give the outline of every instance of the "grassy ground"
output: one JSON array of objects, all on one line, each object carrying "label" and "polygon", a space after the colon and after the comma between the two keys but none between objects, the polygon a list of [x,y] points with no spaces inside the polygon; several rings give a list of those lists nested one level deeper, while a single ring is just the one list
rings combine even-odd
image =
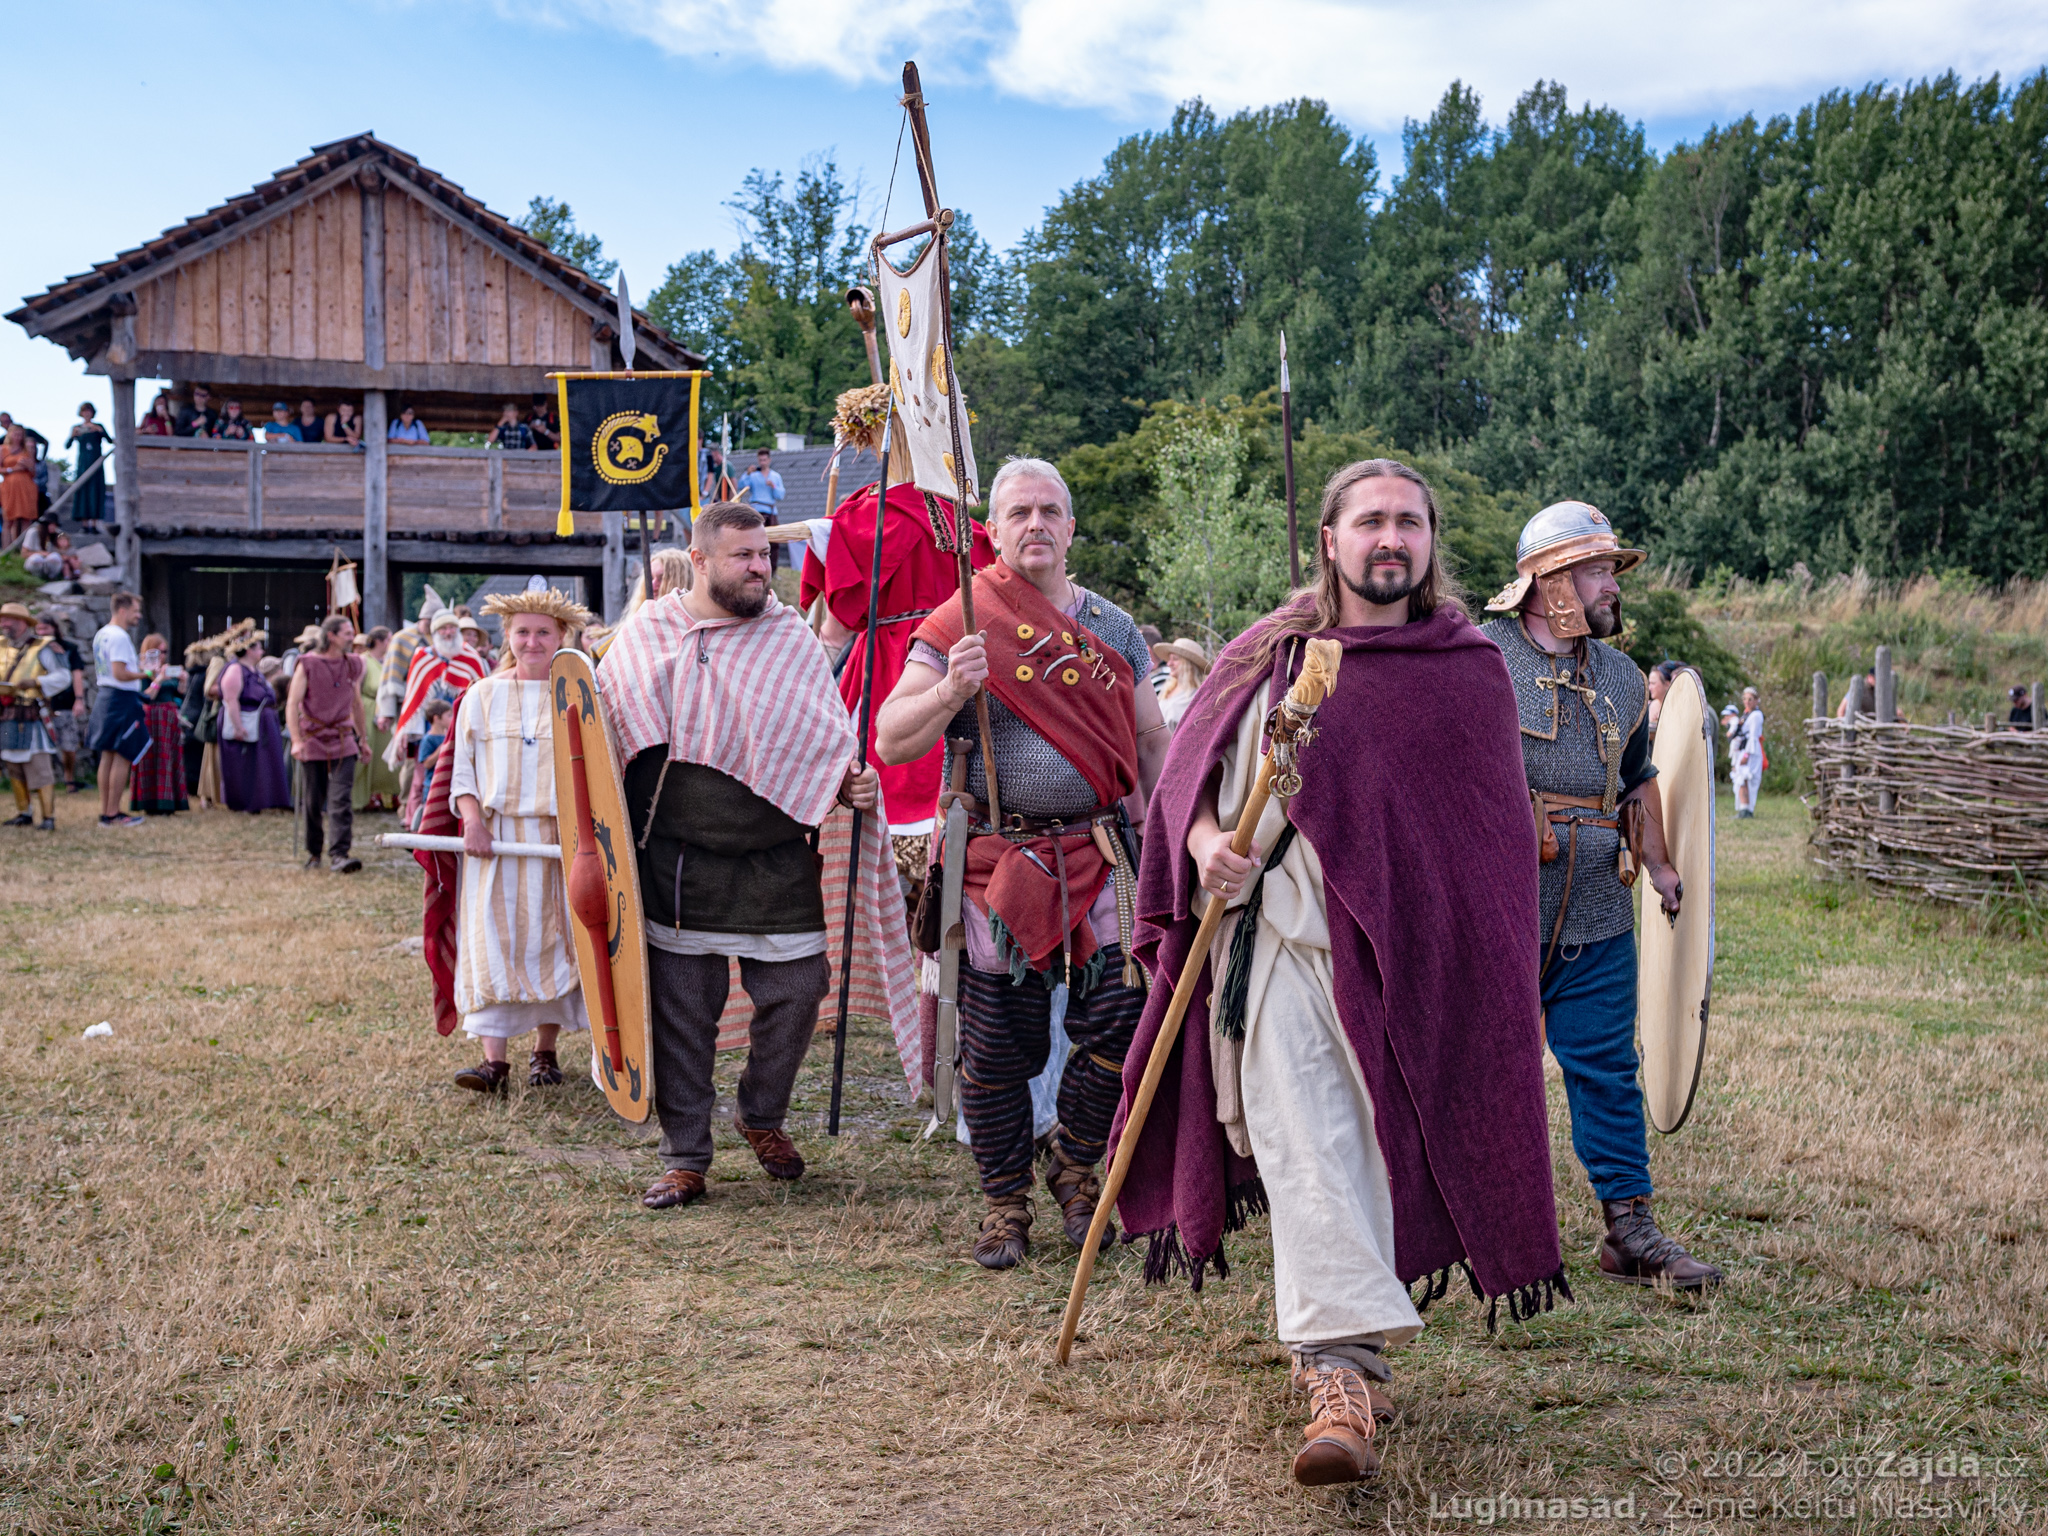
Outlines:
[{"label": "grassy ground", "polygon": [[[636,1195],[657,1169],[648,1132],[616,1122],[586,1085],[482,1103],[448,1085],[473,1048],[432,1034],[421,962],[396,943],[416,928],[418,877],[389,853],[352,879],[298,872],[284,820],[196,816],[102,834],[72,799],[57,837],[5,832],[5,1078],[0,1085],[0,1528],[27,1531],[729,1532],[1319,1530],[1581,1526],[1566,1503],[1531,1522],[1459,1498],[1624,1499],[1631,1524],[1783,1529],[1890,1524],[1888,1498],[1934,1511],[1917,1529],[2041,1529],[2048,1228],[2048,955],[1957,919],[1814,885],[1800,866],[1801,810],[1773,799],[1756,822],[1724,821],[1716,1013],[1704,1087],[1690,1127],[1652,1149],[1667,1223],[1730,1272],[1720,1297],[1695,1305],[1603,1285],[1590,1274],[1596,1226],[1552,1080],[1557,1180],[1577,1304],[1490,1337],[1470,1298],[1439,1304],[1422,1339],[1398,1353],[1388,1478],[1365,1492],[1301,1492],[1285,1475],[1301,1419],[1271,1333],[1270,1273],[1262,1229],[1232,1239],[1233,1277],[1200,1295],[1140,1284],[1139,1249],[1119,1250],[1101,1269],[1072,1369],[1050,1360],[1072,1256],[1049,1221],[1035,1261],[1003,1277],[971,1265],[970,1164],[963,1148],[921,1142],[874,1024],[854,1040],[850,1135],[821,1135],[829,1045],[813,1051],[791,1125],[813,1169],[797,1186],[771,1185],[727,1131],[706,1203],[647,1214]],[[1886,1453],[1955,1452],[1961,1481],[1906,1482]],[[1894,1475],[1833,1484],[1820,1459],[1847,1455]]]}]

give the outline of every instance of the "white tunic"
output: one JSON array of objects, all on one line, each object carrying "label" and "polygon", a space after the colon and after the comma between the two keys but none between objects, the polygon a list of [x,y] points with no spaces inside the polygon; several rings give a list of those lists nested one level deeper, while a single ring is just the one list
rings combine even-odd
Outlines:
[{"label": "white tunic", "polygon": [[[1219,1117],[1237,1150],[1254,1155],[1270,1205],[1278,1337],[1289,1346],[1358,1343],[1375,1334],[1395,1344],[1419,1334],[1423,1323],[1395,1270],[1394,1222],[1387,1168],[1375,1135],[1372,1099],[1337,1013],[1323,876],[1316,851],[1298,834],[1279,864],[1267,869],[1252,959],[1243,1048],[1212,1034]],[[1218,799],[1219,825],[1234,829],[1256,778],[1264,711],[1246,706],[1236,740],[1224,753]],[[1214,984],[1219,990],[1238,916],[1229,911],[1210,953]],[[1271,848],[1286,825],[1282,801],[1269,800],[1255,840],[1259,849]]]},{"label": "white tunic", "polygon": [[[569,930],[562,863],[532,858],[462,856],[455,1002],[469,1035],[511,1038],[547,1023],[578,1031],[588,1027]],[[469,687],[455,725],[456,754],[450,784],[451,805],[465,795],[478,799],[493,842],[558,843],[548,684],[542,680],[522,682],[509,673],[497,673]]]}]

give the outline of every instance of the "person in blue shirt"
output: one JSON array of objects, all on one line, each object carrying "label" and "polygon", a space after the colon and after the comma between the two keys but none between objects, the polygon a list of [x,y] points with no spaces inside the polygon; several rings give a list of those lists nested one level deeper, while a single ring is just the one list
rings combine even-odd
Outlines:
[{"label": "person in blue shirt", "polygon": [[292,420],[289,406],[284,401],[276,401],[271,408],[271,419],[263,428],[265,440],[272,442],[280,441],[303,442],[298,425]]},{"label": "person in blue shirt", "polygon": [[[758,449],[756,467],[740,477],[736,488],[772,527],[778,522],[778,508],[786,493],[782,478],[772,467],[772,456],[769,448]],[[781,566],[788,560],[787,546],[780,544],[771,545],[771,560],[774,565]]]},{"label": "person in blue shirt", "polygon": [[396,419],[392,420],[387,430],[387,441],[393,442],[424,444],[430,442],[429,434],[423,423],[418,420],[412,406],[408,404],[401,408]]}]

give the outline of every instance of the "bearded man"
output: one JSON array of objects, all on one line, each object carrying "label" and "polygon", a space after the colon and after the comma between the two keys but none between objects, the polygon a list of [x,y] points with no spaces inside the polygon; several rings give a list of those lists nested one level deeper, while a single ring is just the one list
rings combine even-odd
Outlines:
[{"label": "bearded man", "polygon": [[[398,715],[386,759],[425,730],[425,706],[432,700],[443,700],[456,712],[467,690],[487,674],[482,658],[462,642],[458,617],[444,608],[433,615],[430,644],[417,649],[407,672],[403,705]],[[462,1014],[456,998],[456,969],[460,948],[458,937],[458,864],[454,854],[418,851],[413,855],[425,872],[423,907],[423,955],[433,979],[436,1027],[443,1036],[452,1033]],[[448,734],[431,766],[431,781],[418,806],[416,830],[431,836],[462,836],[463,828],[450,796],[457,748],[451,715]]]},{"label": "bearded man", "polygon": [[[1153,1236],[1146,1275],[1226,1273],[1221,1240],[1253,1211],[1270,1208],[1278,1333],[1312,1406],[1293,1476],[1315,1486],[1378,1473],[1377,1425],[1392,1412],[1373,1384],[1390,1380],[1384,1352],[1423,1327],[1407,1284],[1426,1277],[1425,1306],[1461,1265],[1475,1290],[1523,1318],[1567,1295],[1554,1208],[1535,983],[1522,956],[1499,941],[1534,924],[1533,838],[1520,771],[1513,692],[1496,650],[1470,622],[1440,561],[1438,508],[1423,476],[1395,460],[1369,460],[1340,469],[1324,490],[1317,583],[1227,646],[1178,729],[1148,818],[1139,898],[1140,950],[1158,980],[1123,1074],[1128,1105],[1209,902],[1224,901],[1226,914],[1138,1144],[1119,1203],[1128,1230]],[[1299,759],[1299,792],[1267,802],[1249,858],[1230,847],[1258,774],[1265,722],[1298,671],[1301,642],[1312,635],[1338,640],[1343,662]]]},{"label": "bearded man", "polygon": [[[830,976],[817,830],[836,802],[871,812],[879,801],[878,776],[856,759],[856,734],[833,683],[827,657],[798,612],[774,598],[765,519],[750,505],[727,502],[704,507],[693,523],[690,585],[644,604],[617,632],[596,673],[623,761],[626,811],[635,836],[650,976],[654,1094],[665,1171],[642,1196],[649,1209],[676,1207],[701,1198],[712,1159],[713,1066],[733,956],[753,1008],[747,1062],[738,1083],[735,1126],[771,1179],[800,1178],[805,1162],[783,1127],[795,1079],[809,1046]],[[873,890],[895,877],[882,829],[870,823],[859,852],[858,877]]]},{"label": "bearded man", "polygon": [[1049,1184],[1072,1242],[1085,1241],[1101,1190],[1095,1167],[1104,1154],[1127,1050],[1145,1000],[1142,974],[1130,958],[1134,852],[1125,801],[1150,790],[1164,757],[1168,733],[1146,678],[1151,655],[1131,616],[1067,576],[1066,556],[1076,528],[1070,492],[1054,466],[1040,459],[1010,459],[991,482],[989,525],[997,559],[973,578],[978,632],[965,633],[958,590],[913,632],[904,671],[879,714],[875,744],[884,764],[917,762],[945,736],[980,742],[973,697],[986,684],[1000,826],[988,821],[991,796],[979,748],[969,753],[967,787],[975,806],[965,864],[966,963],[959,974],[960,1100],[987,1205],[974,1253],[990,1269],[1012,1268],[1028,1254],[1034,1141],[1029,1083],[1047,1064],[1053,1008],[1063,1003],[1065,1031],[1075,1046],[1061,1076]]},{"label": "bearded man", "polygon": [[1590,504],[1568,500],[1546,508],[1529,521],[1518,538],[1517,577],[1487,607],[1505,615],[1482,629],[1499,646],[1514,682],[1527,784],[1540,843],[1540,925],[1524,938],[1535,942],[1547,1041],[1565,1080],[1575,1149],[1601,1205],[1607,1233],[1597,1256],[1600,1273],[1621,1282],[1696,1290],[1720,1283],[1722,1273],[1661,1232],[1654,1218],[1635,1033],[1638,970],[1632,885],[1639,869],[1648,876],[1664,912],[1676,916],[1683,895],[1677,872],[1668,861],[1648,729],[1646,680],[1633,661],[1606,641],[1621,631],[1620,574],[1641,563],[1646,552],[1621,547],[1607,518]]}]

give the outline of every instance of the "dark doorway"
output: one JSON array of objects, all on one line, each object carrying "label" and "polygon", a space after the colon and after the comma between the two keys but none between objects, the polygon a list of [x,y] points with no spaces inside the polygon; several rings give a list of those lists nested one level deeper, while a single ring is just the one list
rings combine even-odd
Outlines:
[{"label": "dark doorway", "polygon": [[285,649],[305,626],[318,623],[325,614],[325,572],[320,569],[259,569],[193,566],[176,573],[170,583],[173,648],[180,648],[244,618],[253,618],[271,635],[269,650],[274,654]]}]

